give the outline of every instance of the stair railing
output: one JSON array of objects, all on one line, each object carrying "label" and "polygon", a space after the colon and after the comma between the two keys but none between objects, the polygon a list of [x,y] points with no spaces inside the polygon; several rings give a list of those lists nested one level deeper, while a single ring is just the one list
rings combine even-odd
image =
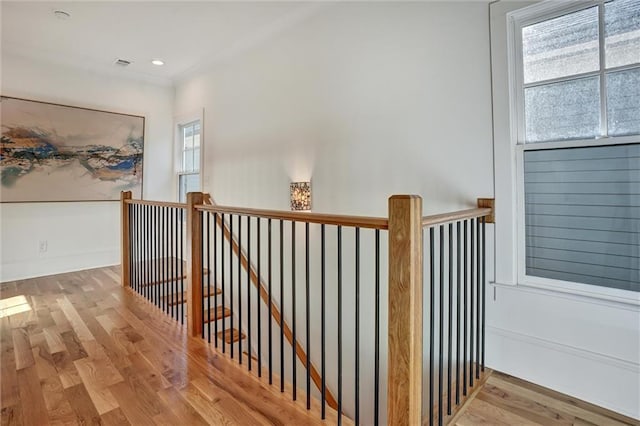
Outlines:
[{"label": "stair railing", "polygon": [[[131,193],[122,193],[122,282],[182,322],[186,313],[188,333],[211,340],[234,355],[252,371],[264,376],[297,399],[305,400],[307,409],[318,407],[322,418],[348,423],[385,423],[393,425],[442,424],[453,419],[457,410],[471,394],[474,377],[478,385],[484,374],[485,280],[485,223],[493,223],[493,199],[478,199],[478,208],[440,215],[422,217],[422,199],[417,196],[391,196],[387,218],[355,217],[228,207],[206,204],[206,194],[189,192],[187,204],[131,200]],[[343,300],[353,300],[354,316],[344,319],[345,308]],[[304,371],[306,387],[298,390],[298,369]],[[429,342],[422,342],[424,317],[429,327]],[[380,330],[387,329],[387,353],[381,345]],[[388,301],[386,315],[380,299],[386,289]],[[327,347],[337,352],[332,363],[326,357]],[[428,271],[429,285],[423,289],[423,270]],[[367,348],[363,336],[374,336],[372,346]],[[421,371],[428,350],[429,372]],[[347,381],[350,395],[343,393],[343,378]],[[328,304],[337,305],[335,313],[326,312]],[[336,397],[329,390],[329,380],[337,391]],[[320,372],[312,364],[311,357],[320,365]],[[369,301],[375,307],[371,313],[366,308]],[[387,285],[380,279],[387,270]],[[330,380],[327,369],[336,367]],[[331,334],[326,321],[336,327]],[[329,294],[337,299],[326,303]],[[335,346],[325,342],[333,337]],[[361,389],[361,381],[371,385]],[[379,376],[386,371],[386,382]]]}]

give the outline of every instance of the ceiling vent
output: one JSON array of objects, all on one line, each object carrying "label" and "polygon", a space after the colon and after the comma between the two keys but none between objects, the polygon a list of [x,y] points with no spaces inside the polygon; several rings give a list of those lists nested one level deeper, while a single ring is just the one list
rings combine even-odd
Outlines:
[{"label": "ceiling vent", "polygon": [[122,67],[125,67],[131,64],[131,61],[130,61],[123,59],[117,59],[114,63],[114,65]]}]

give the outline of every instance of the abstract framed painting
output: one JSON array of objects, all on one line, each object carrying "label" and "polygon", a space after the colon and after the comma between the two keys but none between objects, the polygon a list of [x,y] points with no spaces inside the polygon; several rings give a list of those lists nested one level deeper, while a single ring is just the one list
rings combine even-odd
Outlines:
[{"label": "abstract framed painting", "polygon": [[134,198],[142,198],[144,137],[145,117],[1,96],[0,101],[1,140],[0,145],[0,202],[108,201],[119,200],[121,191],[132,191]]}]

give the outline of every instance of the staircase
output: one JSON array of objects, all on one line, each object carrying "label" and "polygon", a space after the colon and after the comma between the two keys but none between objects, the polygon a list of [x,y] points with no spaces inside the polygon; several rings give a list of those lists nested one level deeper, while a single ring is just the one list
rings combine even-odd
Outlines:
[{"label": "staircase", "polygon": [[[248,367],[247,371],[324,419],[339,424],[444,425],[455,420],[456,414],[481,386],[490,372],[484,365],[485,343],[485,224],[493,222],[493,199],[478,199],[478,208],[423,217],[421,197],[400,195],[389,198],[389,218],[341,216],[217,206],[203,193],[189,193],[187,204],[132,200],[130,194],[122,193],[122,282],[185,326],[191,335],[205,338],[225,355]],[[386,332],[388,343],[387,357],[381,362],[381,333]],[[422,342],[423,322],[428,326],[428,341]],[[389,310],[381,310],[381,293],[384,298]],[[281,312],[287,312],[287,324]]]},{"label": "staircase", "polygon": [[[187,277],[187,262],[174,257],[168,257],[133,263],[131,271],[134,275],[143,273],[143,271],[151,271],[152,278],[136,286],[136,290],[142,294],[151,295],[161,309],[171,314],[177,319],[185,322],[188,316],[188,309],[187,305],[188,291],[184,288]],[[230,309],[217,304],[222,298],[222,290],[217,286],[205,286],[202,303],[204,324],[202,337],[213,335],[228,345],[245,339],[246,335],[237,328],[225,327],[232,322],[226,320],[233,314]],[[202,276],[208,276],[210,271],[204,267]]]}]

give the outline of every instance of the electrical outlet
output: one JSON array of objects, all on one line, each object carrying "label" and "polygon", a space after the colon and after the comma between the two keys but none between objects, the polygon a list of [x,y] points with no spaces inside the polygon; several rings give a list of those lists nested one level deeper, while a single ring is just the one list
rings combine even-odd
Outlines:
[{"label": "electrical outlet", "polygon": [[44,240],[39,242],[39,253],[46,253],[48,249],[48,241],[46,240]]}]

